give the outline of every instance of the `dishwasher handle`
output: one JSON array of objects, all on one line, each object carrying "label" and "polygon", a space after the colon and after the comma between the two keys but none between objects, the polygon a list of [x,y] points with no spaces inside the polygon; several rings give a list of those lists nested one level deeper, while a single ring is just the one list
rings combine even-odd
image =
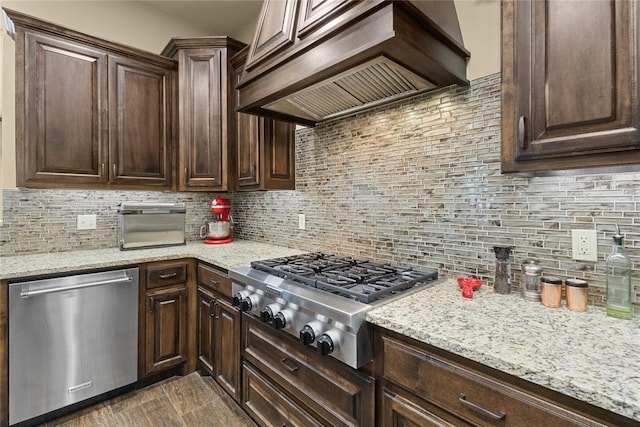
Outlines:
[{"label": "dishwasher handle", "polygon": [[70,290],[113,284],[126,283],[131,283],[133,280],[132,276],[126,275],[120,278],[97,281],[56,287],[40,289],[35,289],[33,290],[29,289],[29,284],[22,285],[21,296],[22,298],[26,298],[34,296]]}]

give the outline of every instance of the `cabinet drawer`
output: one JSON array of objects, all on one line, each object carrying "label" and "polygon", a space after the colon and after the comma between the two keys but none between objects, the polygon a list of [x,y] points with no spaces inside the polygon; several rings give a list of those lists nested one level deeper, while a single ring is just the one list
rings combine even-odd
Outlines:
[{"label": "cabinet drawer", "polygon": [[480,373],[459,365],[444,360],[419,348],[404,343],[389,337],[383,337],[383,374],[385,379],[404,387],[429,402],[475,425],[500,425],[511,426],[534,425],[573,426],[602,425],[507,384],[492,379]]},{"label": "cabinet drawer", "polygon": [[197,276],[198,278],[198,283],[211,289],[221,294],[230,298],[232,293],[231,288],[231,281],[226,273],[205,264],[198,264]]},{"label": "cabinet drawer", "polygon": [[420,404],[412,401],[412,396],[408,393],[398,392],[394,392],[385,387],[382,391],[382,407],[381,411],[383,419],[382,425],[387,426],[409,426],[432,427],[461,427],[470,425],[458,419],[449,421],[441,418],[439,414]]},{"label": "cabinet drawer", "polygon": [[331,358],[319,356],[315,352],[303,347],[289,336],[264,325],[255,320],[243,315],[243,345],[245,360],[250,362],[273,381],[331,425],[373,425],[374,389],[374,379]]},{"label": "cabinet drawer", "polygon": [[300,427],[322,426],[311,415],[306,412],[299,406],[280,392],[264,378],[253,368],[246,364],[243,364],[243,389],[242,405],[244,410],[256,421],[262,426],[302,426]]},{"label": "cabinet drawer", "polygon": [[151,288],[171,285],[185,283],[187,280],[187,263],[184,262],[179,263],[155,266],[148,266],[146,269],[146,288]]}]

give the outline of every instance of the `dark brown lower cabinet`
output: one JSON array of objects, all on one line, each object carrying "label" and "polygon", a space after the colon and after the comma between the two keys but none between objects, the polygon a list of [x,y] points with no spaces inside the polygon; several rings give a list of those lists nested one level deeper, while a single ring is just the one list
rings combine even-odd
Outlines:
[{"label": "dark brown lower cabinet", "polygon": [[170,368],[185,362],[187,358],[186,350],[187,320],[187,289],[185,285],[150,291],[145,295],[148,301],[145,326],[146,332],[146,346],[145,373],[150,374]]},{"label": "dark brown lower cabinet", "polygon": [[204,264],[199,264],[198,269],[198,350],[198,367],[212,375],[221,387],[236,401],[240,402],[240,311],[231,305],[229,300],[231,288],[229,279],[224,272]]},{"label": "dark brown lower cabinet", "polygon": [[247,316],[243,316],[243,392],[242,407],[261,425],[293,425],[374,426],[375,379],[365,373],[351,368],[333,358],[320,356],[312,349],[301,347],[298,341],[286,334]]},{"label": "dark brown lower cabinet", "polygon": [[184,365],[183,373],[187,373],[195,370],[194,346],[195,328],[193,318],[195,294],[193,290],[195,273],[193,260],[175,260],[140,265],[141,281],[140,285],[139,338],[139,378]]},{"label": "dark brown lower cabinet", "polygon": [[262,426],[308,426],[310,427],[323,425],[314,419],[312,415],[308,413],[301,407],[283,393],[267,379],[262,376],[257,370],[250,365],[243,363],[243,391],[242,400],[245,411]]},{"label": "dark brown lower cabinet", "polygon": [[382,418],[382,425],[386,426],[421,427],[454,427],[468,425],[460,420],[454,423],[445,420],[436,414],[430,411],[422,404],[411,401],[410,394],[402,391],[394,392],[385,387],[382,396],[382,405],[383,409]]},{"label": "dark brown lower cabinet", "polygon": [[379,376],[378,403],[378,414],[384,426],[497,426],[605,426],[638,425],[631,420],[520,379],[500,372],[428,345],[377,327],[375,343],[379,351],[376,361],[376,371]]},{"label": "dark brown lower cabinet", "polygon": [[212,292],[205,288],[198,286],[198,332],[197,330],[198,344],[197,348],[198,354],[198,364],[199,368],[204,370],[213,376],[214,370],[214,348],[213,344],[214,336],[214,324],[213,319],[215,315],[214,305],[216,298]]}]

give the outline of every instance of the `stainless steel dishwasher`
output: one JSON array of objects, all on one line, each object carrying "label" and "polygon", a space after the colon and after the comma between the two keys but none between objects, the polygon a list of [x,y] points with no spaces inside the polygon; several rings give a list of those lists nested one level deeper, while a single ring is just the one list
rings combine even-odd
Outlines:
[{"label": "stainless steel dishwasher", "polygon": [[138,268],[127,269],[9,284],[9,423],[15,424],[137,381],[138,317]]}]

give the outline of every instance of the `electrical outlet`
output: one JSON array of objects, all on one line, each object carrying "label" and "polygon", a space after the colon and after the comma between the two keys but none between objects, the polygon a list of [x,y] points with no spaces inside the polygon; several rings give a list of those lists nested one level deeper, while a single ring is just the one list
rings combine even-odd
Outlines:
[{"label": "electrical outlet", "polygon": [[77,230],[95,230],[96,228],[96,217],[95,213],[90,215],[78,215],[77,218]]},{"label": "electrical outlet", "polygon": [[298,226],[300,230],[305,230],[306,228],[306,218],[305,214],[299,214],[298,218],[299,222]]},{"label": "electrical outlet", "polygon": [[572,257],[574,260],[597,261],[597,234],[596,230],[592,230],[572,229]]}]

